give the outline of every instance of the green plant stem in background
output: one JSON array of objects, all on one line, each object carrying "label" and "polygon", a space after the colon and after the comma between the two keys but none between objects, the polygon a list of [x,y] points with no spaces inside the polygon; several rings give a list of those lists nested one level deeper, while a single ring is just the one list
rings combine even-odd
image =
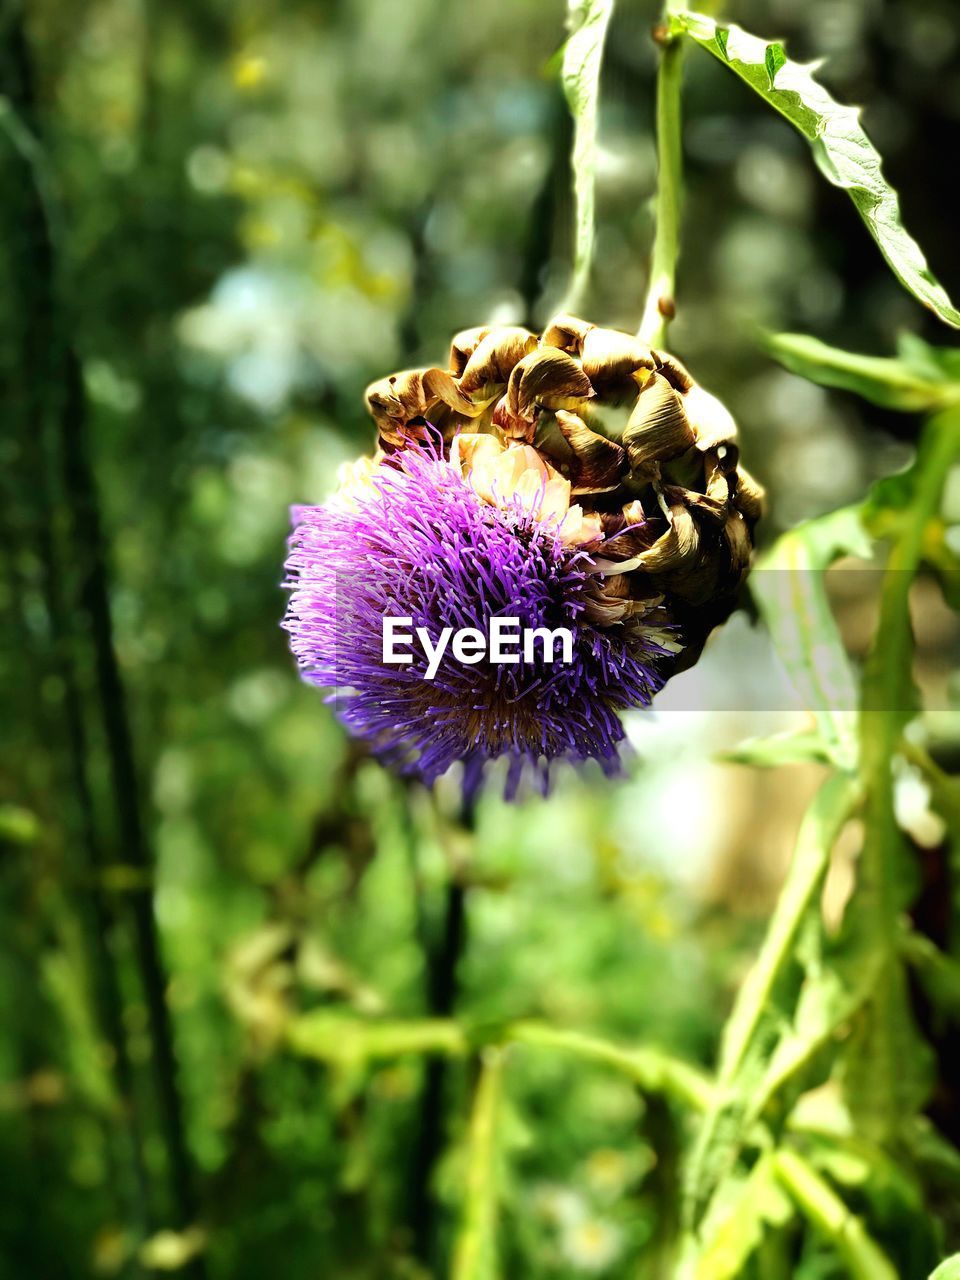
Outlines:
[{"label": "green plant stem in background", "polygon": [[469,1126],[467,1146],[466,1183],[460,1231],[455,1246],[451,1280],[484,1280],[496,1274],[496,1249],[495,1234],[497,1211],[497,1158],[496,1133],[502,1086],[504,1051],[499,1049],[488,1049],[483,1053]]},{"label": "green plant stem in background", "polygon": [[435,1055],[448,1058],[462,1058],[475,1046],[494,1048],[514,1045],[562,1052],[613,1068],[650,1093],[661,1093],[702,1112],[712,1101],[712,1084],[704,1073],[680,1059],[654,1049],[625,1047],[609,1040],[532,1021],[523,1021],[482,1031],[467,1029],[451,1018],[408,1020],[383,1019],[367,1020],[320,1009],[293,1020],[287,1031],[287,1044],[292,1051],[342,1069],[360,1068],[367,1064],[409,1055]]},{"label": "green plant stem in background", "polygon": [[773,1157],[775,1173],[784,1188],[813,1227],[829,1241],[841,1256],[855,1280],[898,1280],[897,1273],[885,1254],[867,1232],[861,1220],[852,1214],[832,1189],[809,1164],[793,1151],[779,1150]]},{"label": "green plant stem in background", "polygon": [[[89,434],[89,414],[80,353],[74,343],[63,298],[65,247],[61,244],[62,210],[52,197],[55,190],[36,111],[32,58],[21,22],[11,21],[5,34],[19,84],[17,105],[26,123],[5,106],[0,121],[27,162],[30,208],[31,280],[39,310],[46,313],[43,324],[48,364],[42,375],[57,387],[58,394],[34,429],[47,429],[51,473],[56,471],[69,514],[69,544],[76,571],[63,593],[66,610],[83,621],[68,640],[84,653],[82,662],[95,678],[97,716],[102,730],[116,822],[118,857],[142,874],[128,898],[136,956],[150,1037],[152,1082],[164,1149],[167,1202],[156,1216],[170,1216],[177,1226],[189,1226],[197,1217],[192,1158],[188,1148],[171,1016],[167,1001],[168,977],[161,949],[152,888],[153,854],[142,809],[131,719],[118,655],[112,614],[108,550]],[[128,1051],[122,1048],[116,1062],[120,1093],[135,1104]],[[119,992],[114,979],[106,1022],[116,1023]],[[140,1166],[139,1117],[132,1121],[134,1165]],[[199,1278],[205,1274],[205,1262],[196,1258],[184,1273]],[[134,1172],[139,1186],[145,1178],[139,1166]],[[99,970],[109,961],[101,956]]]},{"label": "green plant stem in background", "polygon": [[605,1064],[623,1073],[645,1091],[673,1097],[678,1101],[702,1112],[712,1099],[712,1084],[704,1074],[681,1060],[655,1050],[626,1048],[607,1041],[576,1032],[533,1023],[517,1023],[507,1029],[503,1037],[504,1041],[547,1049],[569,1052],[586,1059]]},{"label": "green plant stem in background", "polygon": [[561,73],[563,86],[574,123],[572,160],[574,203],[574,268],[563,309],[576,311],[581,304],[589,279],[595,243],[595,204],[597,129],[600,75],[605,37],[613,9],[613,0],[570,0],[568,7],[568,23],[571,33],[564,48]]},{"label": "green plant stem in background", "polygon": [[912,868],[904,860],[904,840],[895,818],[892,761],[899,752],[903,731],[916,706],[911,667],[913,646],[909,593],[920,564],[928,528],[938,515],[947,473],[960,456],[960,410],[948,410],[928,420],[912,477],[908,506],[894,517],[897,522],[881,593],[879,625],[864,668],[861,719],[861,779],[866,795],[865,836],[854,919],[882,958],[866,1031],[867,1045],[872,1061],[864,1115],[878,1141],[889,1136],[914,1101],[909,1075],[904,1072],[902,1036],[911,1032],[906,987],[898,953],[899,921],[909,899]]},{"label": "green plant stem in background", "polygon": [[[447,1089],[447,1062],[443,1055],[435,1055],[426,1062],[420,1102],[417,1138],[412,1154],[410,1221],[413,1232],[415,1253],[428,1264],[436,1247],[437,1235],[436,1205],[432,1193],[433,1177],[445,1140],[445,1105]],[[451,1018],[455,1012],[458,995],[458,967],[467,942],[467,889],[463,869],[451,855],[440,916],[430,933],[432,940],[425,951],[426,1003],[429,1014],[436,1019]],[[476,820],[473,805],[464,801],[456,824],[447,833],[448,840],[464,836],[472,843]],[[444,819],[438,811],[437,816],[442,825]]]},{"label": "green plant stem in background", "polygon": [[665,34],[667,28],[657,28],[657,37],[660,42],[660,61],[657,80],[656,115],[658,166],[655,206],[655,230],[647,294],[638,334],[643,340],[653,346],[660,346],[665,342],[667,327],[675,311],[675,288],[682,204],[682,165],[681,94],[683,59],[683,45],[680,39]]}]

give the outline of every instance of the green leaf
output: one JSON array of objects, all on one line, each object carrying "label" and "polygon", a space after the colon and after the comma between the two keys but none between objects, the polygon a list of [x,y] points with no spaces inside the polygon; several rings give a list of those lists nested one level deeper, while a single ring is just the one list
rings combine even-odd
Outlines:
[{"label": "green leaf", "polygon": [[917,374],[934,380],[939,376],[955,382],[960,382],[960,349],[934,346],[924,341],[919,335],[909,332],[903,332],[897,340],[897,356]]},{"label": "green leaf", "polygon": [[913,642],[909,602],[911,585],[921,563],[928,528],[937,518],[946,475],[960,457],[960,408],[933,416],[926,425],[915,466],[872,494],[868,508],[874,525],[883,514],[889,519],[893,538],[881,592],[879,625],[865,663],[862,685],[860,775],[867,799],[864,814],[864,842],[860,860],[858,888],[851,905],[849,925],[883,960],[875,987],[845,1059],[847,1092],[860,1132],[879,1141],[890,1139],[917,1110],[929,1089],[930,1057],[914,1023],[900,951],[900,918],[916,888],[916,869],[895,819],[892,761],[901,749],[903,732],[918,702],[912,676]]},{"label": "green leaf", "polygon": [[960,961],[940,950],[929,938],[910,930],[906,932],[902,942],[902,955],[916,972],[931,1002],[939,1009],[955,1019],[960,1015]]},{"label": "green leaf", "polygon": [[808,335],[785,333],[766,335],[763,341],[764,349],[791,372],[819,384],[853,392],[881,407],[908,412],[929,412],[960,402],[960,380],[952,380],[941,366],[934,363],[921,370],[914,361],[901,358],[871,357],[836,349]]},{"label": "green leaf", "polygon": [[832,846],[857,802],[859,790],[847,777],[835,776],[827,780],[814,798],[802,822],[790,868],[757,960],[740,989],[734,1009],[725,1029],[720,1062],[721,1081],[732,1077],[741,1065],[758,1030],[770,1011],[770,1002],[783,969],[793,961],[792,950],[802,921],[821,886],[827,870]]},{"label": "green leaf", "polygon": [[591,267],[595,238],[595,186],[597,123],[600,74],[604,42],[615,0],[568,0],[568,25],[571,33],[564,49],[561,74],[563,87],[574,122],[574,140],[572,156],[575,205],[575,237],[574,270],[567,300],[569,309],[575,309],[585,290]]},{"label": "green leaf", "polygon": [[760,1245],[767,1226],[783,1226],[795,1215],[792,1204],[779,1185],[771,1155],[763,1155],[745,1179],[728,1179],[723,1196],[703,1233],[704,1242],[683,1272],[694,1280],[736,1280],[744,1275],[748,1260]]},{"label": "green leaf", "polygon": [[960,1280],[960,1254],[955,1254],[942,1262],[929,1277],[929,1280]]},{"label": "green leaf", "polygon": [[719,753],[717,758],[726,762],[742,764],[763,768],[774,768],[793,763],[832,763],[833,759],[829,745],[816,730],[784,733],[745,740],[732,749]]},{"label": "green leaf", "polygon": [[719,1070],[719,1084],[703,1123],[692,1158],[687,1185],[688,1213],[695,1227],[703,1221],[715,1191],[732,1170],[749,1135],[751,1117],[757,1115],[757,1091],[767,1076],[770,1057],[793,1015],[803,974],[797,955],[797,941],[805,922],[819,913],[818,899],[829,864],[831,848],[859,798],[858,784],[848,776],[837,773],[827,780],[815,797],[801,825],[792,862],[758,958],[741,987],[724,1031]]},{"label": "green leaf", "polygon": [[859,509],[851,506],[803,524],[781,536],[756,567],[751,579],[751,590],[770,631],[776,650],[805,707],[815,714],[819,734],[833,760],[840,768],[853,769],[857,761],[856,707],[858,703],[857,684],[827,598],[823,575],[836,558],[846,554],[869,558],[873,549],[862,524]]},{"label": "green leaf", "polygon": [[687,35],[732,69],[770,105],[784,116],[810,143],[817,164],[829,182],[847,192],[894,274],[914,297],[950,326],[960,329],[960,314],[932,273],[918,244],[903,227],[897,195],[882,175],[881,158],[861,126],[859,109],[839,104],[815,78],[816,64],[801,64],[787,58],[780,43],[764,41],[731,24],[722,27],[712,19],[694,12],[681,12],[671,16],[672,30]]},{"label": "green leaf", "polygon": [[807,922],[806,945],[797,945],[797,958],[803,966],[804,974],[792,1017],[785,1022],[765,1070],[754,1091],[748,1118],[761,1115],[776,1098],[782,1111],[789,1109],[800,1094],[822,1082],[838,1049],[837,1032],[848,1026],[872,994],[882,962],[882,956],[868,946],[860,946],[846,938],[841,946],[825,947],[821,922],[811,914]]}]

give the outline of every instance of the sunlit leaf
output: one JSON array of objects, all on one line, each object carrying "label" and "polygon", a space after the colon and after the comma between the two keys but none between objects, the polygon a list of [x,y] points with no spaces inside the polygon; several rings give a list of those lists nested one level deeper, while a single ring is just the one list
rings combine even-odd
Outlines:
[{"label": "sunlit leaf", "polygon": [[818,64],[802,64],[789,59],[780,43],[762,40],[731,24],[723,25],[695,12],[680,12],[670,19],[674,30],[686,34],[728,66],[798,130],[809,141],[817,164],[829,182],[847,192],[895,275],[913,296],[949,325],[960,328],[960,314],[931,271],[922,251],[903,226],[897,194],[883,176],[880,156],[861,126],[859,109],[838,103],[815,77]]},{"label": "sunlit leaf", "polygon": [[942,1262],[929,1277],[929,1280],[960,1280],[960,1254],[955,1254]]},{"label": "sunlit leaf", "polygon": [[749,1258],[761,1244],[767,1226],[783,1226],[795,1215],[792,1204],[779,1185],[771,1156],[761,1156],[745,1180],[730,1179],[724,1197],[704,1232],[704,1243],[688,1270],[693,1280],[735,1280],[744,1275]]},{"label": "sunlit leaf", "polygon": [[807,917],[818,911],[818,897],[826,875],[832,847],[858,799],[859,789],[851,778],[838,772],[828,779],[814,799],[802,823],[791,865],[757,960],[742,985],[724,1032],[719,1071],[719,1086],[701,1128],[691,1162],[687,1186],[688,1210],[694,1224],[701,1222],[718,1187],[729,1174],[749,1136],[748,1117],[754,1112],[757,1091],[768,1072],[768,1061],[794,1011],[803,973],[796,954],[797,941]]},{"label": "sunlit leaf", "polygon": [[851,926],[872,950],[883,954],[883,964],[846,1058],[848,1097],[861,1132],[878,1141],[888,1140],[921,1105],[931,1084],[931,1057],[915,1023],[898,943],[900,918],[918,889],[917,869],[896,822],[891,762],[900,749],[903,733],[918,704],[913,677],[913,640],[909,601],[911,586],[922,561],[927,528],[938,516],[946,475],[960,457],[960,409],[936,415],[927,422],[915,466],[873,493],[868,506],[874,526],[880,514],[890,517],[892,541],[881,592],[879,624],[864,666],[862,688],[860,774],[867,797],[864,813],[864,839]]},{"label": "sunlit leaf", "polygon": [[758,564],[751,581],[751,589],[770,631],[777,653],[806,708],[815,714],[819,733],[836,764],[852,769],[857,759],[856,711],[859,689],[829,604],[823,575],[840,555],[870,556],[872,549],[857,508],[847,508],[807,522],[781,536]]},{"label": "sunlit leaf", "polygon": [[802,731],[748,739],[720,754],[718,758],[729,762],[764,768],[774,768],[793,763],[831,763],[833,759],[829,745],[818,732]]},{"label": "sunlit leaf", "polygon": [[575,245],[574,270],[567,301],[569,308],[575,309],[585,289],[591,267],[595,237],[595,190],[599,85],[604,42],[615,0],[569,0],[568,21],[571,33],[564,49],[562,65],[562,82],[574,121],[574,141],[572,157],[575,203]]},{"label": "sunlit leaf", "polygon": [[767,336],[764,341],[765,349],[791,372],[816,383],[853,392],[881,407],[910,412],[928,412],[960,402],[960,380],[952,380],[941,366],[933,365],[921,373],[913,363],[901,358],[865,356],[835,348],[807,335],[784,333]]}]

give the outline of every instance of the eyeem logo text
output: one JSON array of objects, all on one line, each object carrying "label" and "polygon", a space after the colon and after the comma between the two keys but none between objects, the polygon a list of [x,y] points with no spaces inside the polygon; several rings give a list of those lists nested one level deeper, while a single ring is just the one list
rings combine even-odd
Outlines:
[{"label": "eyeem logo text", "polygon": [[456,661],[470,666],[485,660],[497,664],[510,664],[534,662],[540,644],[544,663],[555,662],[555,647],[559,645],[561,662],[569,665],[573,660],[573,633],[567,628],[523,628],[517,617],[494,617],[490,619],[488,635],[477,628],[468,627],[455,630],[451,627],[444,627],[435,643],[426,627],[412,629],[412,617],[384,616],[382,631],[382,659],[385,664],[408,665],[414,661],[413,645],[417,641],[428,661],[424,679],[433,680],[448,648]]}]

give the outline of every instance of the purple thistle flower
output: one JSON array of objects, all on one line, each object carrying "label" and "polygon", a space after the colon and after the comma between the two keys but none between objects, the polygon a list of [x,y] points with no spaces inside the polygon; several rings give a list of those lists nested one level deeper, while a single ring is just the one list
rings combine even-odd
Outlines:
[{"label": "purple thistle flower", "polygon": [[[294,508],[285,586],[292,592],[284,623],[303,679],[328,690],[341,721],[388,765],[431,783],[458,761],[465,765],[465,788],[474,789],[488,760],[508,757],[507,796],[511,797],[527,768],[546,790],[552,762],[597,760],[608,775],[620,770],[618,746],[625,736],[618,712],[647,704],[664,682],[662,634],[635,619],[603,627],[591,607],[601,580],[589,552],[563,542],[557,520],[542,519],[534,504],[490,505],[434,446],[408,448],[374,470],[362,500]],[[447,648],[432,681],[425,679],[427,657],[415,649],[410,665],[385,665],[382,653],[383,617],[412,618],[412,628],[424,627],[435,645],[444,627],[487,630],[491,617],[519,618],[521,628],[566,627],[574,634],[573,662],[546,663],[542,647],[530,662],[461,664]]]}]

